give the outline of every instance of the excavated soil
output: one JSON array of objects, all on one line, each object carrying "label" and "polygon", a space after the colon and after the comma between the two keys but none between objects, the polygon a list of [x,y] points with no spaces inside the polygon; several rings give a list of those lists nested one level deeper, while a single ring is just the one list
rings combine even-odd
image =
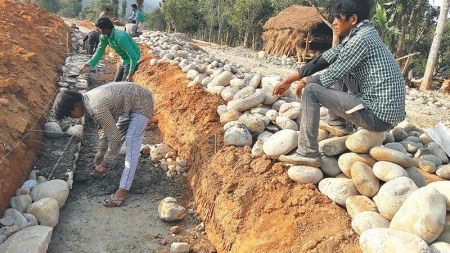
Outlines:
[{"label": "excavated soil", "polygon": [[189,182],[194,195],[194,204],[201,217],[205,221],[207,236],[215,246],[218,252],[359,252],[358,237],[351,229],[351,220],[344,210],[322,195],[314,185],[300,185],[290,181],[283,165],[264,158],[252,159],[249,148],[223,147],[223,133],[216,110],[217,106],[223,102],[219,97],[211,95],[199,87],[191,88],[186,87],[188,80],[178,67],[166,65],[153,66],[149,64],[150,55],[144,55],[144,61],[136,75],[136,82],[153,90],[156,101],[156,120],[165,142],[177,150],[179,155],[188,160],[189,168]]},{"label": "excavated soil", "polygon": [[63,65],[66,54],[69,47],[67,37],[68,30],[63,21],[56,16],[47,12],[37,5],[23,4],[16,1],[0,0],[0,33],[3,37],[0,41],[0,122],[0,173],[0,217],[15,191],[27,177],[29,173],[36,154],[40,147],[41,131],[28,131],[41,129],[46,117],[48,108],[56,91],[55,84],[57,80],[59,67]]}]

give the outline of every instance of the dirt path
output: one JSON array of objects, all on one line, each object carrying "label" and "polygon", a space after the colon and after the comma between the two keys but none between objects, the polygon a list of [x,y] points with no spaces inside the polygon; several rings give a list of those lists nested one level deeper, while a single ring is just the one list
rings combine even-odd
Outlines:
[{"label": "dirt path", "polygon": [[[105,196],[115,191],[119,181],[123,166],[123,154],[119,160],[119,164],[112,169],[104,179],[92,180],[89,175],[92,168],[97,143],[97,128],[92,119],[87,118],[84,136],[78,160],[74,186],[60,216],[60,222],[54,230],[48,253],[69,252],[166,252],[172,241],[186,241],[198,249],[208,248],[209,244],[201,234],[195,228],[200,222],[196,219],[196,215],[187,215],[185,219],[180,222],[167,223],[159,219],[157,209],[160,200],[169,196],[177,198],[181,205],[187,206],[192,194],[185,187],[185,178],[181,176],[168,178],[162,170],[154,167],[148,160],[141,158],[128,202],[127,206],[119,208],[105,208],[101,202]],[[106,69],[92,75],[91,89],[113,78],[114,67],[110,64],[106,64]],[[150,127],[146,134],[146,142],[154,144],[160,142],[158,128]],[[175,224],[182,228],[182,234],[172,237],[169,228]]]}]

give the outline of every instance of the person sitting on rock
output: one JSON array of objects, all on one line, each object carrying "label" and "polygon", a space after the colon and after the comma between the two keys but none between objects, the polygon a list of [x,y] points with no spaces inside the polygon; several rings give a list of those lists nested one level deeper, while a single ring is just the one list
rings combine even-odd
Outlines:
[{"label": "person sitting on rock", "polygon": [[[279,159],[288,163],[321,167],[321,158],[318,148],[318,132],[320,120],[320,105],[328,108],[328,125],[327,130],[338,135],[345,135],[346,121],[370,131],[380,132],[388,130],[405,118],[405,82],[398,65],[389,49],[385,46],[376,29],[368,21],[371,8],[371,0],[335,0],[333,7],[335,16],[333,25],[339,36],[346,36],[337,47],[330,49],[298,70],[276,85],[273,92],[274,95],[282,95],[294,81],[300,80],[295,88],[297,96],[301,96],[301,112],[300,133],[298,139],[298,149],[292,154],[280,156]],[[327,68],[329,68],[318,75],[311,75]]]},{"label": "person sitting on rock", "polygon": [[[153,113],[154,100],[151,91],[133,83],[129,82],[112,82],[93,89],[83,94],[76,91],[67,90],[61,91],[57,96],[53,106],[53,110],[57,120],[60,120],[67,117],[76,118],[83,117],[86,113],[96,121],[100,125],[99,136],[99,145],[97,153],[94,160],[95,167],[92,173],[93,177],[103,176],[107,173],[108,169],[114,165],[123,142],[126,141],[126,153],[124,167],[118,190],[113,194],[104,199],[103,204],[108,207],[116,207],[124,205],[132,184],[140,155],[140,150],[148,119],[152,117]],[[116,121],[119,116],[125,116],[129,120],[116,125]]]},{"label": "person sitting on rock", "polygon": [[127,18],[131,21],[129,22],[134,21],[138,25],[138,29],[137,31],[141,33],[143,32],[143,29],[144,15],[141,9],[140,10],[136,4],[132,4],[131,6],[132,10],[132,15],[129,17]]},{"label": "person sitting on rock", "polygon": [[121,57],[122,61],[118,68],[114,81],[116,82],[123,81],[127,81],[132,82],[133,80],[134,73],[137,69],[138,63],[141,57],[140,50],[136,43],[127,32],[114,29],[114,26],[112,22],[109,18],[101,18],[96,21],[96,26],[99,30],[101,34],[100,37],[100,42],[95,53],[91,58],[82,68],[80,72],[84,72],[88,68],[92,68],[96,66],[104,54],[108,45]]},{"label": "person sitting on rock", "polygon": [[83,49],[86,49],[88,55],[93,55],[97,48],[99,43],[100,32],[96,29],[92,29],[83,39]]},{"label": "person sitting on rock", "polygon": [[138,29],[138,27],[135,20],[131,20],[129,24],[128,22],[125,26],[125,31],[132,37],[137,37],[143,33],[137,31]]}]

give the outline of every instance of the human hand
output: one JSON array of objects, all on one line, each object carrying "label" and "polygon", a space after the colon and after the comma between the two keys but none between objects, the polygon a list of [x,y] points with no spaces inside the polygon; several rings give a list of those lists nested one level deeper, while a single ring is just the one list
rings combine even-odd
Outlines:
[{"label": "human hand", "polygon": [[82,68],[80,69],[79,73],[82,74],[86,73],[88,71],[89,67],[89,65],[88,64],[84,64]]},{"label": "human hand", "polygon": [[302,97],[301,96],[303,88],[307,85],[307,78],[305,77],[301,79],[297,84],[295,88],[295,92],[298,97]]},{"label": "human hand", "polygon": [[105,153],[105,151],[103,150],[98,150],[95,156],[94,161],[95,166],[96,166],[100,165],[103,161]]},{"label": "human hand", "polygon": [[288,90],[291,84],[292,83],[287,82],[284,80],[280,82],[274,87],[274,89],[272,95],[275,96],[280,96],[287,90]]}]

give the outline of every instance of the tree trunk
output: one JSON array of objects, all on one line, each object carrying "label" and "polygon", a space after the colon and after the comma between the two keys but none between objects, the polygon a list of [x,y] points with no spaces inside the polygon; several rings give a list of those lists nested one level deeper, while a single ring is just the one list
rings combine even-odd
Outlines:
[{"label": "tree trunk", "polygon": [[219,27],[218,31],[217,42],[219,44],[221,44],[221,34],[222,26],[219,22]]},{"label": "tree trunk", "polygon": [[442,3],[438,20],[436,30],[430,50],[426,66],[425,73],[419,90],[428,90],[431,86],[434,68],[436,63],[444,29],[449,7],[450,0],[443,0]]},{"label": "tree trunk", "polygon": [[247,47],[248,37],[248,31],[246,30],[244,35],[244,39],[243,46],[246,47]]},{"label": "tree trunk", "polygon": [[252,49],[253,50],[255,51],[256,49],[256,37],[254,33],[253,34]]}]

